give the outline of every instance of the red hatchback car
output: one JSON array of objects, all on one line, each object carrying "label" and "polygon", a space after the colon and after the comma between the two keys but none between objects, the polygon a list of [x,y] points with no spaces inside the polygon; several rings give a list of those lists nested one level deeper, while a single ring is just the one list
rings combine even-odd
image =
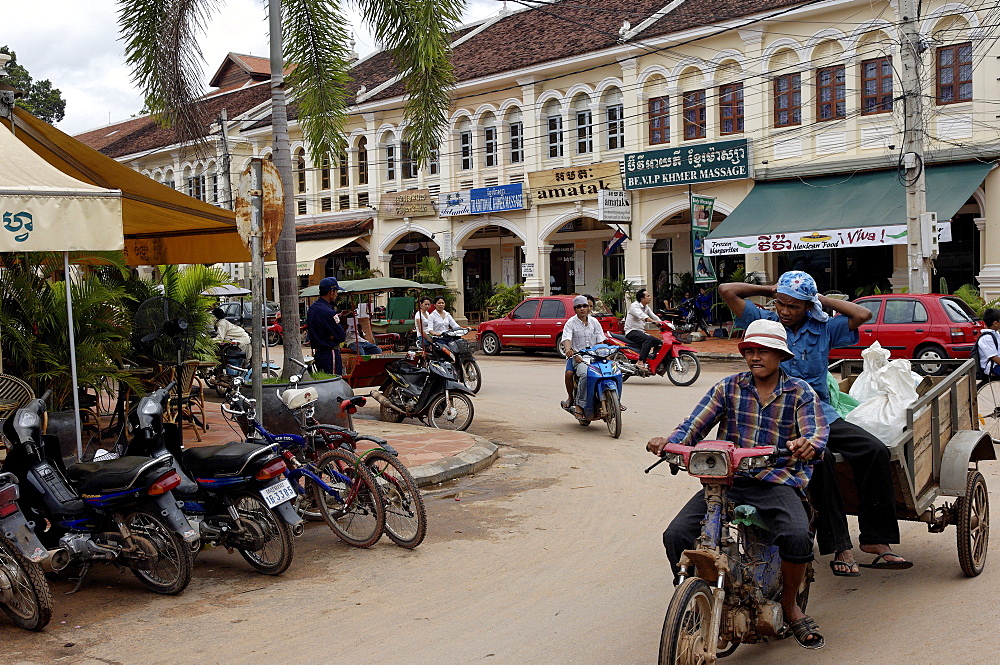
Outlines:
[{"label": "red hatchback car", "polygon": [[[872,318],[859,328],[859,343],[853,346],[831,349],[830,359],[861,358],[861,351],[877,341],[891,352],[891,357],[923,360],[954,359],[967,359],[970,355],[984,324],[961,298],[939,294],[883,294],[859,298],[854,301],[872,311]],[[925,373],[936,373],[941,366],[925,362],[914,368]]]},{"label": "red hatchback car", "polygon": [[[489,355],[498,355],[502,350],[514,347],[530,350],[540,349],[553,350],[562,355],[560,340],[564,324],[574,313],[572,304],[573,296],[541,296],[526,299],[505,317],[485,321],[478,326],[477,337],[484,352]],[[606,332],[621,332],[620,322],[614,315],[609,313],[594,313]]]}]

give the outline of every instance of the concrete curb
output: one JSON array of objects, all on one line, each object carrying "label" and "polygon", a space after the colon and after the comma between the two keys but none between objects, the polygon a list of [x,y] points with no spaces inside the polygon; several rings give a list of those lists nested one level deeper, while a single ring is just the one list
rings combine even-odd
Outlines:
[{"label": "concrete curb", "polygon": [[471,447],[455,455],[410,469],[411,473],[419,487],[440,483],[477,472],[491,465],[499,456],[499,448],[491,442],[479,436],[469,434],[476,441]]},{"label": "concrete curb", "polygon": [[742,355],[735,353],[707,352],[698,352],[698,358],[704,360],[718,362],[743,361]]}]

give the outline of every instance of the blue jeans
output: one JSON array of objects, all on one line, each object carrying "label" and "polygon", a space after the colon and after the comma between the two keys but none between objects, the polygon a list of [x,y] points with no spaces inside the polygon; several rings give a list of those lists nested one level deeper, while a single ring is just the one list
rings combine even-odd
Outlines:
[{"label": "blue jeans", "polygon": [[379,354],[382,352],[381,348],[374,344],[360,340],[356,342],[346,343],[345,346],[347,349],[363,355],[372,355]]}]

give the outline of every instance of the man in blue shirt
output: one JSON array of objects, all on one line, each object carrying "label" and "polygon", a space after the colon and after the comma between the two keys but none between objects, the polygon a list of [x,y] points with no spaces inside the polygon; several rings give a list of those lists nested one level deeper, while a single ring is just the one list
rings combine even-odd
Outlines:
[{"label": "man in blue shirt", "polygon": [[317,369],[332,374],[342,374],[343,370],[339,347],[347,336],[339,321],[339,316],[333,306],[340,288],[335,277],[325,277],[319,284],[319,298],[310,306],[307,316],[308,335],[313,349]]},{"label": "man in blue shirt", "polygon": [[[782,363],[782,369],[791,376],[802,378],[810,384],[820,398],[831,430],[823,462],[817,464],[809,489],[810,497],[817,512],[817,540],[821,554],[836,553],[831,567],[835,576],[860,576],[859,564],[855,561],[843,503],[836,481],[835,466],[831,453],[839,453],[851,464],[859,502],[858,510],[861,550],[877,556],[867,567],[887,569],[910,568],[912,563],[893,553],[889,544],[899,543],[899,530],[895,512],[895,497],[888,450],[882,442],[862,428],[840,418],[831,405],[827,385],[827,367],[830,348],[857,344],[859,337],[856,329],[871,317],[869,310],[855,303],[827,298],[818,294],[814,278],[804,272],[790,271],[783,274],[775,285],[757,285],[745,283],[730,283],[719,286],[720,297],[728,304],[736,318],[734,326],[746,329],[751,322],[760,319],[779,321],[786,329],[790,347],[795,357]],[[747,299],[752,296],[775,298],[776,312],[763,310]],[[825,306],[841,315],[831,317],[822,310]]]}]

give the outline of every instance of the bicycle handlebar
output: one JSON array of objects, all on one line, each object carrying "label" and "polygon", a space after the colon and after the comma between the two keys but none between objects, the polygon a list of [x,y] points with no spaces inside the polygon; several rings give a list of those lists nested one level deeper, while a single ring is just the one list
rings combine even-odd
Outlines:
[{"label": "bicycle handlebar", "polygon": [[295,358],[287,358],[304,369],[308,367],[309,366],[305,363]]}]

